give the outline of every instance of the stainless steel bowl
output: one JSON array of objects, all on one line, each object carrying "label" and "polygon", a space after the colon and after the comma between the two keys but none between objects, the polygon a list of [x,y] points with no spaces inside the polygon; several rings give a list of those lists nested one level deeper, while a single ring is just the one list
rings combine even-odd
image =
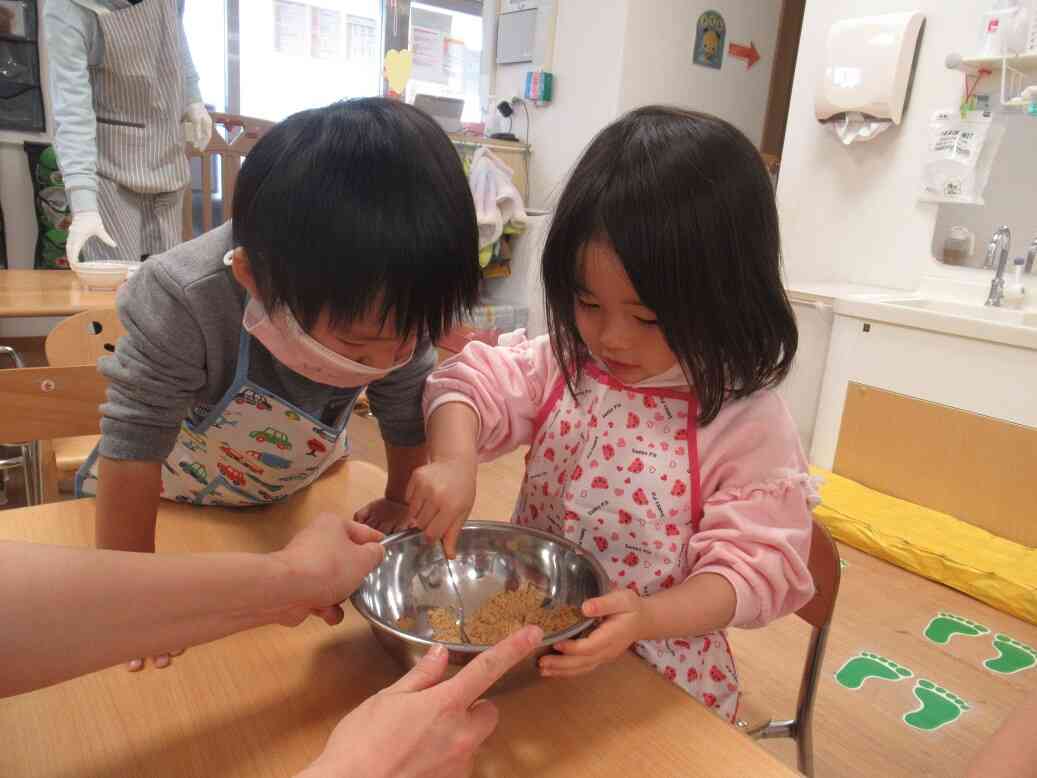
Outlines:
[{"label": "stainless steel bowl", "polygon": [[[500,522],[472,521],[465,524],[459,536],[458,553],[453,563],[467,618],[471,617],[487,599],[503,591],[515,589],[528,582],[544,590],[555,603],[580,606],[584,600],[605,594],[611,585],[603,568],[592,555],[569,540],[543,532]],[[441,545],[427,541],[419,531],[412,530],[387,537],[382,543],[385,548],[385,559],[363,582],[351,599],[354,606],[369,622],[378,642],[406,669],[413,667],[435,641],[426,615],[434,607],[454,608],[456,599],[450,585]],[[593,619],[586,619],[568,629],[545,636],[539,648],[498,682],[497,688],[538,678],[537,662],[556,642],[584,635],[595,625]],[[446,642],[452,673],[488,647]],[[413,631],[406,631],[396,626],[403,616],[416,621]]]}]

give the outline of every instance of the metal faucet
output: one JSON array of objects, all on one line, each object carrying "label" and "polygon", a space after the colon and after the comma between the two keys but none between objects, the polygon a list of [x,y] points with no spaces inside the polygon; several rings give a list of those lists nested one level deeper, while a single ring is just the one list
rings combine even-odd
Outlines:
[{"label": "metal faucet", "polygon": [[1037,259],[1037,236],[1031,243],[1028,250],[1023,270],[1024,274],[1031,274],[1034,268],[1035,262]]},{"label": "metal faucet", "polygon": [[1005,280],[1004,276],[1008,261],[1011,241],[1011,232],[1008,226],[1001,226],[993,235],[987,249],[985,267],[994,269],[996,260],[996,270],[985,305],[995,307],[1001,307],[1004,297]]}]

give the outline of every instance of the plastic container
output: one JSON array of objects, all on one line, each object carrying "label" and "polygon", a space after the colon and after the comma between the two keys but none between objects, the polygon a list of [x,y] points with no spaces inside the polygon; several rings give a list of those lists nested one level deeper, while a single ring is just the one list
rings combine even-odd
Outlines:
[{"label": "plastic container", "polygon": [[980,55],[987,57],[1000,57],[1008,54],[1021,53],[1027,49],[1028,37],[1030,30],[1029,9],[1018,4],[1010,4],[1006,2],[998,2],[993,10],[983,15],[983,24],[980,41]]},{"label": "plastic container", "polygon": [[114,291],[126,280],[131,267],[136,268],[140,262],[100,261],[92,262],[77,262],[70,265],[71,270],[75,273],[83,289],[90,291]]},{"label": "plastic container", "polygon": [[1028,53],[1037,53],[1037,0],[1030,0],[1031,4],[1029,11],[1029,28],[1026,49]]},{"label": "plastic container", "polygon": [[950,265],[966,265],[972,256],[975,246],[975,235],[964,226],[952,226],[949,231],[944,243],[943,254],[943,262]]}]

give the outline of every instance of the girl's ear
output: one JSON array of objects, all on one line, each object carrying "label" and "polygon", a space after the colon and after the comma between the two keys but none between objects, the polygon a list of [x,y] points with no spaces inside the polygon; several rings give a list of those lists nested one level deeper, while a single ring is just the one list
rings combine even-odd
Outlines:
[{"label": "girl's ear", "polygon": [[233,251],[231,266],[231,271],[234,277],[239,284],[244,287],[251,297],[257,297],[257,286],[251,268],[247,253],[244,248],[238,247]]}]

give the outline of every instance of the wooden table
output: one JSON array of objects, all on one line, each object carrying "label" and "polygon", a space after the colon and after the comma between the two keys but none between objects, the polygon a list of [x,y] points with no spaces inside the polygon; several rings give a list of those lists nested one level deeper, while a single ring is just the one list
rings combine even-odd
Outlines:
[{"label": "wooden table", "polygon": [[[269,626],[189,650],[169,668],[132,674],[118,667],[0,702],[0,774],[6,778],[32,777],[91,778],[112,777],[291,776],[318,754],[335,723],[368,696],[396,679],[401,672],[377,645],[365,622],[349,607],[345,621],[334,629],[312,618],[296,629]],[[477,774],[487,778],[649,776],[793,776],[793,772],[631,655],[605,669],[575,681],[545,681],[495,697],[502,721],[479,757]],[[282,546],[317,510],[334,509],[347,512],[382,493],[385,477],[374,467],[354,462],[341,467],[301,495],[272,508],[235,512],[162,503],[158,542],[161,551],[270,550]],[[92,539],[94,501],[80,500],[0,513],[0,538],[86,546]]]},{"label": "wooden table", "polygon": [[115,292],[83,291],[74,272],[64,270],[0,270],[0,318],[67,316],[92,308],[115,306]]}]

